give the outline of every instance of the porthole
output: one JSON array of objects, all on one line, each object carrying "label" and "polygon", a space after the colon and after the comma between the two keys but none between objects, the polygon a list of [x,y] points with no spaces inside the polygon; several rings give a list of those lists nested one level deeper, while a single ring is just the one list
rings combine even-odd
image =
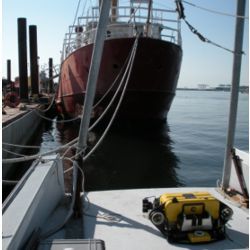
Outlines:
[{"label": "porthole", "polygon": [[119,65],[117,64],[113,64],[113,68],[116,69],[120,68],[119,67]]}]

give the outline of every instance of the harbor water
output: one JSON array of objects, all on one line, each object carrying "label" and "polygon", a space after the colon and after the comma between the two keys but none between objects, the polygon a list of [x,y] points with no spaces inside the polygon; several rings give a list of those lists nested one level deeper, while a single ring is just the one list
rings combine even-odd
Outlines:
[{"label": "harbor water", "polygon": [[[173,151],[180,161],[178,173],[179,178],[183,180],[186,186],[212,186],[216,185],[217,179],[221,180],[223,167],[224,156],[226,141],[230,101],[230,92],[211,91],[177,91],[177,94],[168,117],[168,121],[170,128],[170,135],[173,141]],[[234,146],[245,151],[249,151],[249,95],[240,93],[239,98],[237,120]]]},{"label": "harbor water", "polygon": [[[100,146],[84,164],[85,184],[86,190],[98,190],[132,188],[190,186],[210,187],[216,185],[217,180],[221,179],[225,149],[230,97],[230,92],[206,91],[190,91],[178,90],[165,124],[135,123],[120,124],[113,126]],[[54,148],[67,143],[78,135],[79,123],[56,123],[55,121],[49,124],[43,134],[41,146],[41,152],[45,152],[48,148]],[[248,114],[249,110],[248,95],[239,93],[238,116],[235,141],[236,148],[248,151],[249,147]],[[99,127],[91,133],[91,140],[94,144],[103,132]],[[70,168],[72,163],[66,159],[64,168]],[[71,158],[74,152],[70,150],[65,157]],[[66,180],[71,178],[69,171],[66,175]]]},{"label": "harbor water", "polygon": [[[103,141],[97,149],[84,164],[85,190],[97,190],[164,187],[173,187],[184,186],[193,187],[197,186],[204,187],[211,187],[216,185],[217,181],[221,180],[226,140],[228,118],[230,99],[230,93],[217,91],[194,91],[178,90],[176,94],[167,119],[166,123],[134,122],[115,123],[111,128]],[[55,117],[52,121],[44,121],[39,132],[34,139],[34,144],[40,145],[40,153],[54,149],[69,142],[78,136],[80,122],[59,123]],[[238,116],[236,128],[235,147],[249,152],[249,95],[239,93]],[[61,153],[65,158],[64,162],[66,191],[71,192],[72,166],[71,159],[76,151],[70,150]],[[90,148],[96,143],[102,134],[105,128],[103,124],[91,132],[89,136],[89,144]],[[4,197],[8,194],[9,186],[3,188]],[[13,179],[18,179],[22,175],[20,171]]]}]

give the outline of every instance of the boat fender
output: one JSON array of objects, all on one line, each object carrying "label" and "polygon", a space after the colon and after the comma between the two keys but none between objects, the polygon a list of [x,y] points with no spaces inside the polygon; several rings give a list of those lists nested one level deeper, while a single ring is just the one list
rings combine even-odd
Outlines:
[{"label": "boat fender", "polygon": [[9,107],[14,108],[18,106],[20,102],[20,99],[17,93],[15,92],[10,92],[8,93],[7,93],[4,100],[4,104]]}]

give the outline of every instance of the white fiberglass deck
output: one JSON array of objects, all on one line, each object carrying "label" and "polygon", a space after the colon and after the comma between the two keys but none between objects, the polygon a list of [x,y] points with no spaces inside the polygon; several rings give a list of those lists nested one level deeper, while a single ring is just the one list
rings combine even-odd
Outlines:
[{"label": "white fiberglass deck", "polygon": [[[84,231],[84,238],[90,238],[101,239],[105,241],[106,249],[110,250],[119,249],[129,250],[138,249],[144,250],[179,249],[214,249],[218,250],[227,249],[248,249],[249,241],[249,218],[248,211],[233,205],[222,197],[214,188],[163,188],[161,189],[147,189],[112,191],[91,192],[86,194],[87,198],[84,202],[85,212],[83,223]],[[227,236],[225,240],[212,243],[199,245],[169,244],[168,242],[157,229],[142,212],[142,199],[146,197],[153,196],[159,197],[162,194],[169,192],[191,192],[194,191],[206,191],[230,206],[234,212],[233,218],[227,224]],[[118,214],[116,218],[121,220],[112,221],[99,217],[99,215],[113,215]]]}]

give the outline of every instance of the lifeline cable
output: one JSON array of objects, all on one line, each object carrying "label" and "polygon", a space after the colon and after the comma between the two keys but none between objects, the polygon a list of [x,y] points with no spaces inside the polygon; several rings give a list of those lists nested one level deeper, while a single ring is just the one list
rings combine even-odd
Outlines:
[{"label": "lifeline cable", "polygon": [[[213,45],[217,47],[232,53],[234,54],[238,54],[234,51],[218,44],[212,41],[205,37],[200,33],[199,34],[198,30],[193,27],[186,19],[186,17],[184,13],[184,8],[182,2],[182,0],[176,0],[177,11],[179,15],[179,18],[184,20],[184,22],[185,22],[192,33],[198,36],[198,38],[202,41]],[[239,54],[245,54],[243,51]]]},{"label": "lifeline cable", "polygon": [[200,9],[216,14],[221,15],[232,17],[247,19],[249,19],[249,17],[245,16],[241,16],[227,13],[214,10],[210,9],[200,6],[194,4],[184,0],[181,0],[185,3],[189,5],[197,8]]},{"label": "lifeline cable", "polygon": [[[212,41],[205,37],[200,33],[185,19],[183,19],[193,34],[197,35],[201,41],[209,43],[217,47],[225,50],[234,54],[238,54],[240,53],[236,53],[236,52],[232,50],[222,46]],[[243,51],[239,54],[245,54]]]}]

